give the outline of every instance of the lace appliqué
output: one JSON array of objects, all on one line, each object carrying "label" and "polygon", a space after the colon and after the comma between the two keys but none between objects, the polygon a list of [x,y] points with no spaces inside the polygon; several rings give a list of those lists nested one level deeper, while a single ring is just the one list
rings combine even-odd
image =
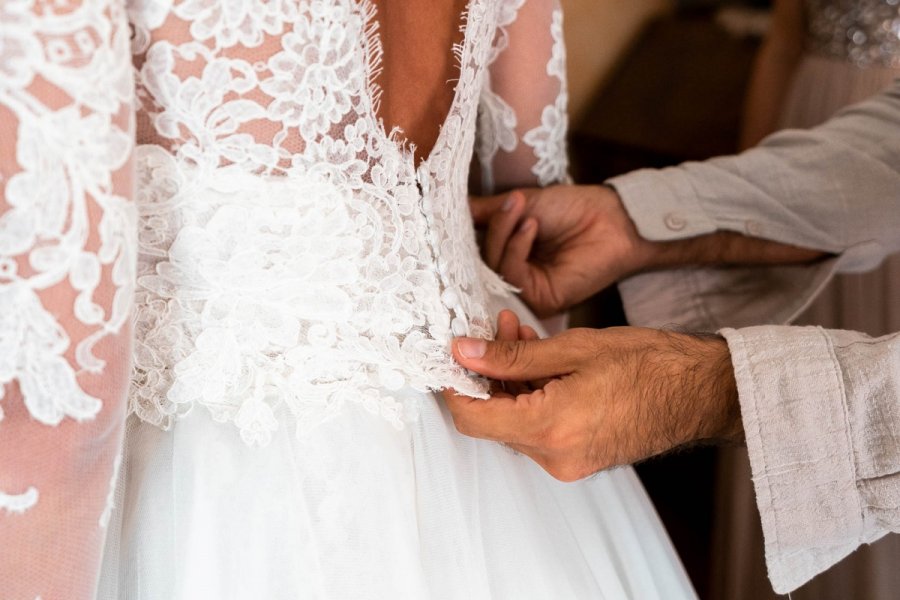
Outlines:
[{"label": "lace appliqu\u00e9", "polygon": [[[205,406],[216,420],[234,422],[247,444],[266,444],[277,427],[276,412],[285,404],[305,428],[337,413],[346,402],[359,403],[400,427],[404,408],[395,396],[408,386],[423,392],[439,381],[449,381],[478,393],[446,356],[445,345],[427,334],[430,321],[440,324],[432,298],[438,284],[412,257],[422,249],[416,237],[386,227],[383,215],[361,193],[314,178],[260,177],[230,166],[206,174],[178,163],[158,146],[138,146],[136,158],[140,182],[163,182],[162,186],[148,185],[141,195],[141,251],[132,407],[141,418],[167,428],[172,418],[198,404]],[[416,198],[394,195],[400,210],[410,213]]]},{"label": "lace appliqu\u00e9", "polygon": [[9,494],[0,492],[0,509],[3,509],[13,514],[21,514],[36,505],[39,498],[39,491],[31,485],[26,491],[20,494]]},{"label": "lace appliqu\u00e9", "polygon": [[[457,366],[448,352],[452,335],[493,336],[486,294],[510,291],[479,259],[467,203],[467,165],[474,141],[475,99],[480,91],[497,21],[498,6],[484,0],[472,1],[463,43],[458,49],[460,78],[453,103],[432,154],[416,169],[412,155],[384,131],[374,109],[379,92],[372,83],[381,55],[372,3],[347,0],[312,0],[295,14],[282,11],[265,23],[284,23],[279,50],[254,65],[197,42],[153,41],[150,29],[138,88],[160,144],[139,145],[136,152],[140,222],[135,356],[130,406],[141,419],[165,428],[199,404],[218,421],[234,423],[246,444],[268,444],[283,412],[293,415],[300,432],[340,413],[347,404],[357,404],[399,426],[415,416],[415,406],[404,398],[447,387],[484,398],[486,385]],[[203,33],[220,46],[255,43],[257,39],[216,30]],[[261,141],[250,133],[250,122],[273,124],[272,141]],[[139,21],[148,25],[160,21],[150,6]],[[183,76],[178,65],[200,63],[193,75]],[[173,14],[189,20],[198,18],[178,4]]]},{"label": "lace appliqu\u00e9", "polygon": [[[494,177],[492,163],[499,150],[512,153],[518,144],[518,137],[516,133],[517,119],[514,109],[499,95],[492,90],[490,75],[486,75],[479,101],[477,126],[478,130],[476,152],[481,168],[481,185],[483,193],[489,193],[494,190]],[[501,4],[495,41],[488,59],[488,67],[492,64],[502,52],[508,48],[509,40],[507,29],[516,19],[518,12],[524,4],[526,0],[509,0]]]},{"label": "lace appliqu\u00e9", "polygon": [[489,193],[494,190],[495,185],[493,170],[491,166],[493,159],[501,149],[506,152],[513,152],[518,144],[518,138],[516,134],[517,118],[514,110],[502,97],[492,91],[487,81],[480,100],[478,126],[479,132],[477,152],[481,166],[482,179],[481,184],[484,193]]},{"label": "lace appliqu\u00e9", "polygon": [[537,176],[539,183],[543,186],[566,180],[568,166],[566,148],[566,135],[568,127],[567,107],[568,97],[565,73],[565,50],[562,25],[562,11],[558,9],[553,12],[550,32],[553,39],[552,55],[547,65],[547,74],[560,80],[561,89],[554,104],[544,108],[541,117],[541,125],[525,133],[522,138],[525,143],[532,147],[538,160],[532,168],[533,174]]},{"label": "lace appliqu\u00e9", "polygon": [[[130,66],[117,58],[127,54],[130,40],[123,13],[102,3],[85,3],[68,12],[36,14],[29,0],[14,0],[0,3],[0,104],[18,124],[15,171],[0,174],[7,209],[0,216],[0,334],[0,400],[5,385],[17,380],[31,418],[53,427],[68,417],[80,422],[93,419],[101,409],[101,400],[84,392],[76,379],[76,370],[100,374],[106,365],[92,352],[95,345],[106,336],[117,333],[128,320],[133,292],[136,215],[132,203],[113,192],[112,173],[124,166],[133,145],[133,131],[121,129],[114,120],[123,106],[130,106],[133,90]],[[43,303],[41,293],[51,296],[59,289],[74,296],[73,316],[82,332],[75,343],[73,363],[65,356],[73,342],[72,335]],[[109,270],[115,291],[108,310],[95,301],[103,270]],[[3,496],[2,506],[24,510],[37,502],[38,490],[31,488],[25,495]],[[55,98],[38,97],[30,90],[33,82],[40,78],[60,90]],[[92,215],[101,214],[96,233],[92,232]],[[87,245],[92,235],[99,236],[99,248]],[[70,101],[58,108],[60,97]]]}]

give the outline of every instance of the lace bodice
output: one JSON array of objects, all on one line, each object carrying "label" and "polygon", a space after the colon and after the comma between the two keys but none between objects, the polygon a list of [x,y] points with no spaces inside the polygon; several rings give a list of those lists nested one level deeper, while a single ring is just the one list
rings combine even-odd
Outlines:
[{"label": "lace bodice", "polygon": [[0,401],[0,597],[15,599],[87,598],[94,586],[120,453],[130,352],[129,316],[134,292],[137,237],[131,173],[134,134],[132,105],[134,89],[129,51],[129,31],[124,7],[110,2],[74,2],[36,3],[29,0],[11,0],[0,3]]},{"label": "lace bodice", "polygon": [[[264,444],[286,415],[301,431],[358,403],[400,427],[416,413],[409,392],[450,387],[481,396],[485,386],[454,364],[448,352],[452,335],[491,336],[488,295],[509,291],[479,260],[467,204],[469,165],[476,149],[482,190],[557,182],[565,177],[566,98],[561,18],[556,0],[470,0],[462,40],[453,50],[460,64],[453,99],[433,149],[418,162],[402,134],[379,119],[378,69],[385,68],[374,4],[360,0],[131,0],[6,1],[0,4],[0,295],[6,309],[0,317],[0,380],[5,418],[0,424],[0,539],[36,531],[62,539],[58,545],[85,575],[58,581],[45,543],[27,547],[12,563],[0,557],[0,581],[22,581],[23,597],[85,597],[90,590],[118,463],[131,333],[128,318],[134,297],[134,353],[128,405],[140,418],[166,428],[191,409],[207,411],[217,420],[233,423],[247,444]],[[78,519],[56,508],[76,498]],[[72,459],[46,466],[60,452]]]},{"label": "lace bodice", "polygon": [[[510,152],[517,144],[514,110],[489,90],[490,64],[497,59],[521,4],[472,0],[461,43],[455,48],[461,69],[451,105],[433,149],[418,165],[399,131],[387,132],[377,115],[379,91],[373,76],[382,65],[379,33],[372,5],[351,0],[316,0],[302,4],[269,5],[268,13],[250,1],[231,16],[199,1],[176,4],[170,13],[181,20],[193,17],[188,38],[181,42],[163,12],[135,9],[138,97],[149,127],[141,132],[136,154],[141,218],[137,336],[131,406],[141,418],[167,428],[176,416],[203,404],[217,420],[234,422],[247,443],[265,443],[279,423],[274,413],[286,406],[302,430],[341,411],[346,402],[359,402],[401,427],[415,406],[404,406],[403,392],[451,387],[475,396],[484,395],[484,384],[468,376],[449,358],[449,342],[452,335],[492,336],[486,296],[505,287],[479,260],[467,207],[467,182],[480,100],[483,96],[482,122],[489,119]],[[521,136],[532,154],[532,171],[541,184],[560,179],[564,172],[565,95],[560,93],[562,77],[559,12],[553,18],[543,81],[556,81],[553,101],[543,109],[540,124]],[[487,185],[499,146],[481,148]]]}]

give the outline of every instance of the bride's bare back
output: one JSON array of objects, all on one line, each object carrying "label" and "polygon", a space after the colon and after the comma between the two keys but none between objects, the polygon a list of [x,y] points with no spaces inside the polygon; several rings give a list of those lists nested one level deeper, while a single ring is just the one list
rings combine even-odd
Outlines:
[{"label": "bride's bare back", "polygon": [[434,145],[441,126],[449,113],[454,94],[455,84],[459,77],[459,65],[452,48],[462,42],[466,0],[451,0],[436,2],[432,0],[376,0],[382,45],[384,50],[383,67],[376,80],[382,91],[379,114],[388,130],[397,126],[403,133],[403,138],[415,147],[417,159],[427,156]]}]

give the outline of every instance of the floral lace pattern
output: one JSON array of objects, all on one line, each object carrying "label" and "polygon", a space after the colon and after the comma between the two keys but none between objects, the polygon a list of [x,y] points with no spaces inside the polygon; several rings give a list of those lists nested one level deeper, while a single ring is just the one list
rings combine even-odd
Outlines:
[{"label": "floral lace pattern", "polygon": [[8,0],[0,3],[0,532],[6,551],[0,555],[0,580],[4,598],[92,598],[104,539],[103,514],[115,455],[120,452],[126,403],[131,308],[135,289],[137,215],[131,196],[131,156],[135,141],[133,105],[135,87],[130,52],[130,33],[124,3],[108,0]]},{"label": "floral lace pattern", "polygon": [[[479,261],[467,205],[467,167],[473,146],[477,103],[504,4],[472,0],[459,54],[460,78],[452,105],[432,153],[416,168],[412,155],[385,132],[374,111],[378,91],[371,82],[381,54],[372,5],[351,0],[313,0],[295,9],[252,11],[253,1],[232,10],[195,0],[175,5],[173,15],[190,20],[193,38],[182,43],[154,39],[152,25],[161,21],[154,5],[132,17],[143,26],[138,87],[143,107],[153,124],[153,144],[139,145],[136,153],[140,212],[140,247],[132,408],[142,419],[163,427],[200,404],[217,420],[235,423],[247,444],[266,444],[279,423],[274,415],[285,404],[302,430],[338,413],[347,402],[358,403],[400,427],[416,410],[403,402],[404,390],[424,391],[450,387],[474,396],[484,396],[484,383],[467,375],[448,355],[452,335],[492,336],[492,322],[486,308],[487,294],[509,289]],[[233,46],[254,47],[280,32],[267,59],[253,64],[234,55]],[[263,140],[254,134],[260,121],[271,124],[272,138]],[[200,14],[217,27],[198,26]],[[189,63],[201,65],[188,75],[183,66]]]},{"label": "floral lace pattern", "polygon": [[[265,443],[277,424],[274,413],[283,402],[306,425],[335,413],[350,399],[402,426],[404,406],[390,391],[454,388],[476,396],[484,393],[483,383],[468,376],[451,361],[447,347],[451,335],[490,336],[493,332],[485,295],[510,290],[479,261],[465,200],[467,165],[479,119],[479,153],[488,156],[517,147],[516,113],[490,86],[487,69],[508,45],[507,30],[526,0],[471,0],[459,56],[460,76],[452,105],[432,153],[416,168],[411,154],[386,133],[376,115],[377,90],[372,82],[381,54],[372,4],[350,0],[216,2],[212,0],[134,1],[128,4],[139,106],[152,127],[137,151],[140,226],[135,358],[130,406],[143,419],[167,428],[175,417],[202,403],[218,420],[235,422],[247,443]],[[51,426],[66,418],[91,419],[101,402],[82,391],[64,354],[71,342],[36,294],[42,288],[67,277],[76,293],[75,318],[97,330],[79,342],[75,354],[78,367],[96,373],[103,368],[91,347],[125,323],[132,286],[132,205],[111,192],[110,176],[130,153],[133,138],[113,124],[111,116],[131,99],[130,73],[89,43],[112,32],[96,31],[77,39],[82,51],[95,50],[90,64],[95,86],[66,86],[75,103],[59,110],[41,110],[23,89],[38,74],[65,87],[66,61],[86,60],[50,43],[47,62],[31,58],[43,52],[33,32],[38,19],[27,0],[3,4],[4,85],[0,93],[19,121],[18,171],[4,183],[9,209],[2,216],[1,296],[12,309],[1,322],[0,337],[22,351],[0,358],[0,383],[17,379],[32,417]],[[524,134],[539,158],[534,170],[543,184],[558,176],[565,86],[555,105],[544,109],[542,126]],[[83,215],[92,201],[102,209],[99,252],[85,252]],[[92,300],[103,269],[113,268],[116,297],[109,315]],[[546,72],[564,82],[559,12],[553,18],[554,51]],[[191,34],[183,41],[156,35],[170,19],[181,19]],[[34,273],[22,277],[16,257],[27,251]],[[264,59],[250,63],[241,48],[262,48]],[[270,124],[271,136],[258,136],[260,122]],[[120,52],[124,37],[120,28],[114,42]],[[110,20],[84,19],[98,27]],[[480,98],[484,116],[478,119],[476,105]],[[35,211],[33,196],[45,203]]]},{"label": "floral lace pattern", "polygon": [[[526,182],[519,173],[512,178],[518,185],[535,184],[543,186],[567,180],[568,163],[565,143],[568,125],[566,112],[568,99],[566,86],[565,57],[562,24],[562,12],[556,3],[548,2],[551,8],[546,17],[550,23],[547,68],[531,76],[518,74],[514,84],[506,80],[503,84],[510,93],[509,86],[534,86],[535,77],[540,77],[540,84],[532,88],[537,97],[547,99],[535,115],[533,106],[527,106],[523,116],[523,106],[513,106],[495,89],[493,69],[489,70],[481,93],[478,120],[479,133],[476,148],[480,166],[482,193],[496,193],[496,172],[498,165],[513,156],[512,163],[516,164],[521,161],[520,140],[528,147],[533,158],[529,160],[530,172],[536,179],[532,182]],[[509,27],[515,27],[520,12],[527,3],[523,0],[510,0],[502,6],[493,52],[489,56],[490,65],[496,64],[510,44]],[[529,73],[536,70],[534,65],[503,65],[500,69],[515,69]],[[548,98],[547,93],[553,85],[557,90]]]},{"label": "floral lace pattern", "polygon": [[30,485],[25,491],[19,494],[9,494],[0,492],[0,507],[9,513],[14,514],[19,513],[23,513],[34,506],[38,502],[39,494],[38,489]]},{"label": "floral lace pattern", "polygon": [[[94,347],[106,336],[117,333],[127,321],[134,289],[135,231],[136,216],[132,202],[114,191],[112,175],[124,166],[133,145],[133,133],[115,120],[118,112],[129,105],[134,91],[129,63],[115,58],[128,50],[128,29],[114,7],[99,2],[76,7],[60,1],[54,11],[38,14],[29,0],[13,0],[0,4],[0,106],[16,128],[15,165],[2,165],[0,183],[6,208],[0,215],[0,400],[5,386],[16,380],[31,418],[54,427],[68,417],[77,421],[91,421],[101,409],[102,400],[85,392],[76,379],[77,372],[101,373],[105,363],[94,354]],[[74,293],[73,322],[66,326],[46,304],[46,298],[66,287]],[[38,503],[38,489],[15,496],[0,495],[0,507],[19,511]],[[95,298],[106,272],[115,291],[109,308]],[[55,98],[37,94],[32,86],[40,79],[60,89]],[[94,234],[100,238],[96,248],[89,240]],[[74,344],[73,359],[66,356]]]},{"label": "floral lace pattern", "polygon": [[[386,226],[386,206],[373,205],[364,192],[375,193],[376,186],[366,183],[356,194],[325,179],[254,175],[234,166],[215,169],[207,174],[182,164],[157,145],[138,146],[137,167],[144,181],[166,182],[164,187],[145,186],[141,195],[141,271],[139,282],[133,408],[144,419],[167,428],[172,418],[198,404],[205,406],[216,420],[235,422],[247,444],[266,444],[278,424],[273,414],[284,403],[305,427],[338,412],[345,401],[358,402],[401,427],[402,405],[391,393],[407,387],[427,391],[436,380],[453,381],[475,393],[479,392],[445,356],[445,345],[426,332],[451,327],[431,315],[446,315],[438,303],[439,282],[415,257],[426,251],[415,222]],[[391,199],[401,215],[415,215],[416,187],[404,186]]]},{"label": "floral lace pattern", "polygon": [[563,40],[562,19],[562,10],[555,10],[552,17],[551,32],[553,43],[552,55],[547,65],[547,74],[558,79],[561,86],[561,90],[554,103],[544,108],[541,118],[541,125],[527,132],[523,137],[523,141],[532,147],[538,160],[532,169],[542,186],[565,180],[567,176],[567,166],[565,143],[568,126],[568,119],[566,110],[568,99],[565,74],[565,48]]},{"label": "floral lace pattern", "polygon": [[[481,167],[481,186],[483,191],[489,192],[494,189],[492,162],[499,151],[513,152],[518,144],[516,129],[518,123],[515,111],[503,98],[492,90],[490,72],[485,79],[479,100],[478,117],[478,134],[476,150]],[[515,22],[518,12],[524,4],[526,0],[509,0],[501,4],[495,42],[488,58],[488,65],[492,65],[509,45],[508,26]]]},{"label": "floral lace pattern", "polygon": [[518,123],[515,111],[501,96],[492,91],[489,80],[485,85],[480,101],[478,126],[481,133],[477,149],[478,156],[481,164],[482,179],[481,184],[483,191],[488,192],[495,190],[493,170],[490,166],[494,158],[500,150],[510,153],[514,151],[519,143],[516,128]]}]

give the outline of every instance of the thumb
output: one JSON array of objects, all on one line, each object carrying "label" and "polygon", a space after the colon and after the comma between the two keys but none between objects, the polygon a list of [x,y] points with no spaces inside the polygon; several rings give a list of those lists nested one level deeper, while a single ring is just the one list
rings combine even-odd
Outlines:
[{"label": "thumb", "polygon": [[464,367],[493,379],[512,381],[528,381],[565,375],[574,371],[576,362],[564,342],[557,338],[550,338],[542,340],[492,341],[473,338],[455,338],[452,345],[453,356]]}]

